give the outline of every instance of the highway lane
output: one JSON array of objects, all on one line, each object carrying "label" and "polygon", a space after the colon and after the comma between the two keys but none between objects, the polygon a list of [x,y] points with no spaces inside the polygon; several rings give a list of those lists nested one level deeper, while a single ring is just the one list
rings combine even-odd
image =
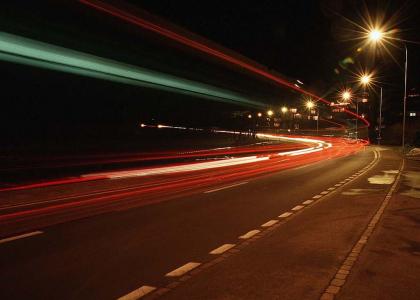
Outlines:
[{"label": "highway lane", "polygon": [[[46,226],[109,211],[125,209],[136,206],[141,206],[172,199],[181,195],[188,195],[210,187],[217,189],[219,185],[232,185],[263,175],[281,170],[305,165],[321,160],[329,159],[348,155],[363,148],[364,144],[355,144],[342,139],[336,139],[332,138],[330,142],[322,142],[314,139],[296,138],[300,141],[309,141],[313,146],[301,150],[273,152],[264,155],[228,158],[220,160],[199,162],[187,164],[178,164],[153,168],[148,168],[88,174],[82,176],[95,179],[91,181],[59,185],[55,184],[41,188],[26,189],[1,193],[0,218],[0,236],[10,235],[42,226]],[[292,139],[289,137],[279,137],[283,139]],[[96,180],[99,175],[102,180]]]},{"label": "highway lane", "polygon": [[317,195],[357,172],[375,160],[374,149],[369,148],[355,155],[336,159],[326,160],[303,167],[283,171],[246,181],[242,184],[219,190],[212,188],[176,198],[171,201],[125,210],[112,212],[44,228],[37,228],[43,233],[0,244],[0,257],[2,267],[0,273],[0,298],[61,299],[114,299],[130,292],[143,285],[164,286],[172,280],[165,274],[186,263],[194,261],[203,262],[208,261],[212,256],[209,252],[224,244],[237,243],[238,238],[251,230],[262,229],[261,225]]}]

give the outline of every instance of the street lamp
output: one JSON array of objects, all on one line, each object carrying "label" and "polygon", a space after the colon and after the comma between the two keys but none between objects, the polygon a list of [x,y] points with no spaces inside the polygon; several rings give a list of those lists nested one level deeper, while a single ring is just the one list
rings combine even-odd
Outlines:
[{"label": "street lamp", "polygon": [[287,113],[288,112],[288,108],[284,106],[281,108],[281,112],[283,113]]},{"label": "street lamp", "polygon": [[256,115],[259,117],[263,116],[262,115],[262,113],[260,112]]},{"label": "street lamp", "polygon": [[248,118],[251,119],[252,117],[252,115],[250,114],[248,114]]},{"label": "street lamp", "polygon": [[272,110],[268,110],[267,113],[268,116],[270,117],[274,114]]},{"label": "street lamp", "polygon": [[[405,52],[404,77],[404,88],[403,109],[403,118],[402,139],[402,150],[404,153],[405,147],[405,134],[406,116],[406,112],[407,90],[407,82],[408,60],[408,52],[407,45],[408,44],[404,43]],[[367,36],[369,41],[375,44],[382,41],[386,36],[385,37],[386,33],[385,34],[382,30],[375,28],[373,29],[372,29],[367,32]]]},{"label": "street lamp", "polygon": [[361,75],[360,79],[360,83],[365,87],[370,84],[371,80],[371,75],[367,74],[362,74],[364,75]]},{"label": "street lamp", "polygon": [[382,30],[374,28],[368,32],[368,38],[371,42],[375,43],[381,41],[381,38],[382,40],[384,34]]},{"label": "street lamp", "polygon": [[[363,87],[363,89],[362,101],[364,101],[363,98],[364,99],[366,91],[366,87],[371,83],[371,76],[373,75],[367,74],[362,74],[359,79],[361,84]],[[381,36],[379,31],[374,31],[372,34],[372,39],[375,39]],[[357,116],[359,113],[359,99],[356,99],[356,110]],[[356,118],[356,139],[358,139],[358,118]]]},{"label": "street lamp", "polygon": [[315,107],[315,103],[314,105],[313,101],[309,100],[306,102],[306,107],[309,109],[311,109]]},{"label": "street lamp", "polygon": [[[309,111],[310,111],[314,108],[316,108],[316,104],[311,100],[308,100],[305,104]],[[319,133],[319,109],[316,109],[317,113],[317,117],[316,122],[317,120],[316,126],[317,136]]]},{"label": "street lamp", "polygon": [[[381,142],[381,137],[382,119],[382,108],[383,90],[381,86],[380,89],[380,94],[379,113],[379,117],[378,136],[378,144],[382,143]],[[364,88],[370,84],[372,80],[372,75],[368,74],[364,74],[360,76],[360,83],[362,84]]]},{"label": "street lamp", "polygon": [[[350,90],[343,90],[341,93],[341,97],[346,103],[350,101],[352,97],[352,94]],[[358,138],[358,119],[356,116],[356,141]],[[356,112],[358,116],[358,101],[356,101]]]},{"label": "street lamp", "polygon": [[351,99],[352,95],[350,91],[348,90],[344,90],[341,94],[342,99],[347,102],[348,101]]}]

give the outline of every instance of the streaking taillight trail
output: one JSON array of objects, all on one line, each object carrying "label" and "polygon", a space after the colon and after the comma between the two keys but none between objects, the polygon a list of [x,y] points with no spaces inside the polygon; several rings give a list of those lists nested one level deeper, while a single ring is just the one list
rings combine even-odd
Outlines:
[{"label": "streaking taillight trail", "polygon": [[[73,186],[63,190],[72,190],[75,194],[69,194],[61,198],[45,196],[30,200],[16,205],[0,206],[0,226],[5,232],[18,231],[27,226],[45,226],[113,210],[121,210],[170,200],[185,195],[201,192],[207,189],[236,183],[288,169],[307,165],[318,162],[350,155],[355,153],[364,148],[367,142],[363,141],[351,141],[341,138],[297,137],[270,135],[274,139],[294,139],[299,143],[303,142],[309,144],[307,148],[292,151],[280,152],[275,149],[270,153],[241,157],[236,157],[207,162],[201,162],[132,170],[123,170],[115,172],[87,174],[83,176],[96,178],[95,185],[83,182],[66,184]],[[38,195],[49,195],[49,189],[53,189],[55,195],[61,186],[41,186],[38,190]],[[10,198],[17,195],[12,193],[25,193],[25,190],[7,192]],[[87,185],[93,188],[88,192],[77,192],[87,188],[82,185]]]}]

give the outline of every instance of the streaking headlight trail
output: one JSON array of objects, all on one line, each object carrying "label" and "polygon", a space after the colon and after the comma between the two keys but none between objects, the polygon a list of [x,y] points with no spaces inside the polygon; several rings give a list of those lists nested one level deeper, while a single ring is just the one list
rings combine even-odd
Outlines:
[{"label": "streaking headlight trail", "polygon": [[213,86],[149,70],[135,66],[100,57],[54,45],[26,38],[3,32],[0,32],[0,60],[42,68],[122,83],[153,88],[163,90],[167,90],[222,102],[233,103],[256,107],[264,106],[262,103],[245,97],[239,94]]}]

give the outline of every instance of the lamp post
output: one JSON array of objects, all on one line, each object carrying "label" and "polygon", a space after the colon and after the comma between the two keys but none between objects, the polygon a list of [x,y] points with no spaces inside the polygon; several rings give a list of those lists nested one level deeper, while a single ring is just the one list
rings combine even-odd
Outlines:
[{"label": "lamp post", "polygon": [[316,131],[318,136],[319,134],[319,111],[316,106],[316,104],[312,101],[310,100],[305,103],[307,104],[305,104],[309,111],[311,112],[312,109],[315,108],[317,112],[316,127]]},{"label": "lamp post", "polygon": [[[407,83],[408,61],[408,52],[407,45],[408,44],[404,43],[405,54],[404,81],[404,88],[403,109],[403,116],[402,137],[402,151],[404,154],[405,148],[405,137],[406,115],[406,111],[407,89]],[[373,29],[372,29],[367,32],[367,36],[368,40],[375,44],[382,41],[384,39],[386,39],[386,32],[385,34],[382,30],[375,28]]]},{"label": "lamp post", "polygon": [[380,145],[382,137],[381,136],[382,119],[382,96],[383,94],[382,87],[380,87],[380,105],[379,116],[379,120],[378,137],[378,145]]},{"label": "lamp post", "polygon": [[[363,92],[362,99],[365,95],[366,91],[366,87],[370,84],[371,80],[371,75],[369,74],[364,74],[360,76],[360,83],[362,84],[363,88]],[[357,123],[358,125],[358,121],[356,118],[356,140],[358,137],[358,128]],[[356,99],[356,106],[357,114],[359,114],[358,109],[359,103],[359,99]]]},{"label": "lamp post", "polygon": [[407,46],[408,45],[404,44],[405,48],[405,64],[404,83],[404,90],[403,109],[403,119],[402,138],[402,151],[404,154],[405,148],[405,134],[406,116],[406,108],[407,94],[406,96],[407,90],[407,80],[408,60],[408,51]]},{"label": "lamp post", "polygon": [[[352,97],[352,94],[350,90],[344,90],[341,94],[341,98],[346,102],[350,101]],[[356,118],[356,130],[355,135],[357,141],[358,138],[358,118]],[[358,103],[356,100],[356,112],[358,116]]]}]

